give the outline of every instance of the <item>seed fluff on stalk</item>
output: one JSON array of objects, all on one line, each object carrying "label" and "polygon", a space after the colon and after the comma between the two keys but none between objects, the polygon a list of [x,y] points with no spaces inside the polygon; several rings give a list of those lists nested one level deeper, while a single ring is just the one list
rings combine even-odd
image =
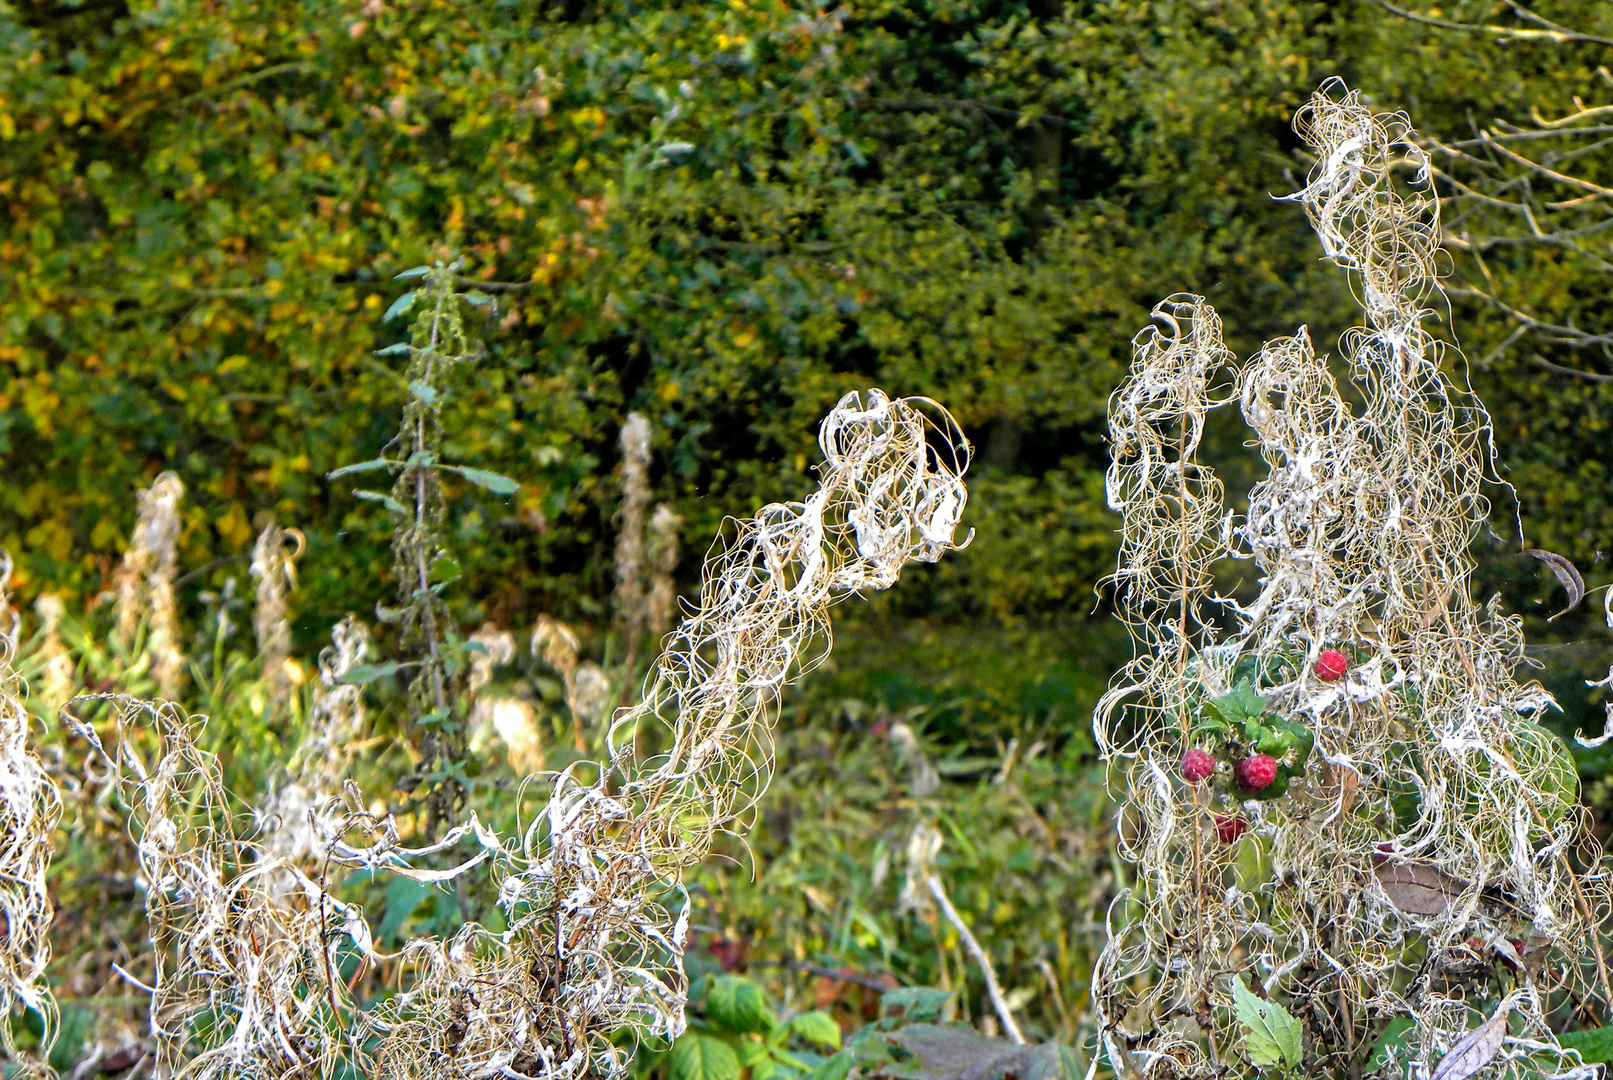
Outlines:
[{"label": "seed fluff on stalk", "polygon": [[[1608,993],[1595,931],[1610,890],[1564,747],[1531,718],[1554,704],[1538,684],[1515,682],[1520,620],[1471,599],[1471,539],[1489,511],[1479,484],[1493,473],[1483,404],[1441,372],[1442,349],[1423,326],[1436,283],[1437,210],[1426,165],[1404,117],[1375,116],[1336,81],[1323,85],[1295,122],[1318,160],[1299,201],[1333,263],[1350,274],[1366,323],[1343,336],[1344,359],[1364,406],[1353,410],[1303,328],[1240,364],[1221,342],[1219,316],[1200,296],[1173,296],[1155,309],[1156,324],[1135,338],[1132,372],[1111,400],[1110,504],[1123,514],[1122,553],[1113,583],[1138,649],[1094,714],[1097,741],[1141,821],[1122,853],[1137,864],[1139,917],[1116,926],[1093,975],[1105,1051],[1119,1073],[1210,1077],[1248,1053],[1230,986],[1244,977],[1304,1022],[1307,1075],[1356,1076],[1391,1018],[1416,1022],[1390,1057],[1432,1068],[1473,1026],[1467,1002],[1536,983],[1542,963],[1496,964],[1520,940],[1533,955],[1569,960],[1569,982]],[[1219,478],[1195,458],[1209,410],[1236,403],[1268,468],[1241,513],[1227,505]],[[1492,1065],[1503,1076],[1587,1076],[1590,1071],[1551,1040],[1545,987],[1507,997],[1524,1035],[1502,1040]],[[1217,595],[1213,564],[1230,557],[1254,562],[1260,589],[1248,601]],[[1196,757],[1192,783],[1178,772],[1191,750],[1216,750],[1233,765],[1217,780]],[[1491,962],[1463,966],[1475,940]]]},{"label": "seed fluff on stalk", "polygon": [[[949,414],[925,399],[892,400],[875,390],[843,397],[820,428],[821,488],[803,503],[771,504],[716,543],[708,556],[698,605],[672,634],[646,681],[641,703],[618,712],[609,730],[609,758],[593,782],[583,782],[575,765],[556,776],[547,809],[523,836],[521,868],[503,878],[499,895],[511,928],[501,936],[469,925],[448,942],[421,942],[409,948],[420,967],[418,984],[397,999],[379,1064],[389,1075],[419,1077],[539,1076],[554,1080],[621,1074],[625,1061],[610,1035],[625,1028],[669,1040],[684,1030],[682,948],[687,929],[687,904],[672,914],[665,905],[680,895],[682,872],[705,856],[715,835],[741,826],[772,772],[772,720],[783,687],[822,661],[830,645],[827,607],[865,589],[890,587],[908,561],[933,561],[958,546],[953,535],[964,504],[968,447]],[[634,747],[664,743],[661,752],[639,760]]]}]

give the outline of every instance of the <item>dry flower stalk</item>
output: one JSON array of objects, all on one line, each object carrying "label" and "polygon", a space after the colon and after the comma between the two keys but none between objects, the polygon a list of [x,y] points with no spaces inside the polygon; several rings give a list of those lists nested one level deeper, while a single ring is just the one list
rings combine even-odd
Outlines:
[{"label": "dry flower stalk", "polygon": [[294,682],[285,667],[290,653],[290,633],[287,600],[296,583],[295,561],[303,551],[305,543],[302,533],[294,529],[283,529],[271,520],[260,533],[255,543],[249,571],[257,581],[253,618],[255,635],[272,700],[282,701],[290,694]]},{"label": "dry flower stalk", "polygon": [[53,713],[71,697],[76,666],[60,635],[60,623],[66,612],[65,605],[59,596],[52,593],[42,593],[35,602],[34,609],[40,621],[40,639],[37,648],[37,660],[43,671],[43,678],[35,691],[48,712]]},{"label": "dry flower stalk", "polygon": [[183,684],[184,662],[178,647],[179,633],[176,602],[173,591],[180,529],[179,504],[185,492],[184,484],[174,472],[164,472],[155,479],[150,489],[137,493],[138,511],[137,525],[117,578],[114,639],[126,648],[131,647],[142,614],[149,618],[149,635],[146,644],[161,697],[175,697]]},{"label": "dry flower stalk", "polygon": [[678,532],[683,520],[664,503],[654,509],[649,526],[649,563],[651,571],[651,581],[645,608],[645,627],[658,638],[665,635],[672,627],[676,612],[676,595],[674,577],[679,555]]},{"label": "dry flower stalk", "polygon": [[[1341,343],[1364,408],[1352,410],[1303,328],[1240,365],[1221,342],[1219,317],[1200,296],[1173,296],[1155,309],[1156,325],[1136,336],[1131,375],[1111,399],[1110,503],[1125,516],[1116,591],[1138,652],[1097,708],[1094,731],[1139,822],[1122,849],[1137,866],[1141,917],[1115,929],[1094,974],[1094,998],[1109,1059],[1122,1075],[1217,1076],[1243,1051],[1228,981],[1246,973],[1306,1022],[1307,1075],[1355,1076],[1389,1017],[1417,1021],[1400,1054],[1430,1069],[1470,1028],[1467,998],[1487,994],[1498,965],[1463,970],[1456,960],[1468,941],[1522,940],[1533,955],[1566,957],[1580,982],[1610,887],[1558,741],[1528,718],[1554,705],[1540,685],[1513,680],[1522,643],[1519,620],[1470,599],[1470,541],[1488,509],[1478,485],[1491,472],[1483,405],[1441,373],[1441,352],[1423,325],[1435,283],[1437,212],[1424,160],[1403,117],[1374,116],[1336,82],[1323,86],[1295,122],[1318,160],[1300,201],[1332,261],[1350,273],[1367,319]],[[1214,784],[1187,784],[1178,772],[1185,751],[1203,741],[1202,716],[1250,675],[1269,715],[1300,725],[1316,739],[1311,771],[1279,798],[1250,802]],[[1209,410],[1234,403],[1253,432],[1270,472],[1251,489],[1244,514],[1227,505],[1218,476],[1194,458]],[[1536,993],[1519,1002],[1526,1041],[1509,1041],[1492,1065],[1501,1076],[1589,1076],[1574,1056],[1555,1049]],[[1259,571],[1259,594],[1247,604],[1216,594],[1212,565],[1223,558],[1250,559]],[[1326,682],[1312,669],[1325,648],[1352,654],[1348,676]],[[1221,829],[1216,814],[1244,818],[1253,835]]]},{"label": "dry flower stalk", "polygon": [[646,514],[650,500],[649,478],[651,430],[648,418],[637,412],[628,414],[620,432],[622,458],[620,482],[621,501],[615,520],[618,531],[615,553],[616,585],[614,603],[617,624],[631,652],[645,628],[646,616]]},{"label": "dry flower stalk", "polygon": [[[397,1027],[382,1050],[380,1065],[390,1076],[475,1077],[526,1075],[572,1080],[591,1075],[620,1075],[625,1061],[608,1036],[624,1027],[671,1039],[683,1030],[682,945],[687,927],[687,903],[674,916],[665,905],[680,896],[683,871],[704,856],[714,836],[741,823],[770,776],[772,712],[784,687],[827,655],[829,605],[864,589],[889,587],[909,560],[932,561],[955,546],[953,535],[966,495],[961,479],[968,447],[945,411],[938,426],[925,418],[922,401],[892,401],[876,390],[843,398],[820,429],[822,487],[807,502],[766,506],[708,557],[699,607],[679,626],[647,679],[641,704],[619,712],[610,729],[610,759],[591,783],[574,766],[557,776],[547,810],[522,839],[522,869],[502,879],[501,898],[511,929],[501,936],[470,925],[448,942],[411,945],[422,967],[419,984],[398,1000]],[[666,749],[641,761],[633,749],[658,731]]]}]

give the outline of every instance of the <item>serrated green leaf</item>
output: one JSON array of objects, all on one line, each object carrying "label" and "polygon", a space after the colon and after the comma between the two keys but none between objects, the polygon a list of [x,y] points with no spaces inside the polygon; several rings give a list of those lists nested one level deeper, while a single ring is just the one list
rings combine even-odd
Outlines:
[{"label": "serrated green leaf", "polygon": [[326,474],[326,479],[334,479],[345,475],[389,467],[396,463],[383,459],[376,459],[368,461],[356,463],[340,467]]},{"label": "serrated green leaf", "polygon": [[706,1000],[707,1017],[715,1024],[732,1031],[765,1033],[771,1031],[776,1021],[758,986],[744,977],[735,975],[724,975],[714,980]]},{"label": "serrated green leaf", "polygon": [[394,280],[418,277],[422,277],[430,272],[430,267],[424,266],[418,266],[406,270],[399,273],[394,276]]},{"label": "serrated green leaf", "polygon": [[1232,984],[1235,1014],[1239,1023],[1246,1027],[1245,1048],[1251,1063],[1262,1070],[1297,1069],[1302,1061],[1302,1024],[1278,1003],[1261,999],[1245,986],[1242,979],[1233,979]]},{"label": "serrated green leaf", "polygon": [[408,382],[408,389],[415,397],[429,404],[433,404],[440,400],[441,396],[436,389],[419,379]]},{"label": "serrated green leaf", "polygon": [[668,1080],[739,1080],[741,1067],[734,1049],[723,1041],[701,1033],[686,1032],[675,1041],[668,1057]]},{"label": "serrated green leaf", "polygon": [[828,1046],[838,1049],[841,1045],[841,1033],[839,1025],[827,1012],[816,1010],[795,1016],[790,1022],[790,1029],[806,1040],[815,1044]]},{"label": "serrated green leaf", "polygon": [[1208,704],[1230,725],[1237,726],[1256,720],[1265,712],[1267,701],[1252,689],[1247,679],[1240,681],[1235,689],[1229,693],[1210,700]]},{"label": "serrated green leaf", "polygon": [[468,480],[498,495],[511,495],[520,490],[520,484],[515,480],[493,472],[464,466],[446,466],[445,468],[458,473]]},{"label": "serrated green leaf", "polygon": [[763,1043],[745,1040],[740,1042],[735,1046],[736,1054],[742,1067],[751,1067],[758,1061],[768,1057],[768,1047]]},{"label": "serrated green leaf", "polygon": [[408,312],[415,304],[420,294],[418,290],[404,294],[395,300],[388,308],[382,317],[382,322],[387,322]]},{"label": "serrated green leaf", "polygon": [[1557,1036],[1558,1043],[1564,1047],[1578,1051],[1583,1061],[1588,1064],[1613,1062],[1613,1028],[1604,1027],[1564,1033]]}]

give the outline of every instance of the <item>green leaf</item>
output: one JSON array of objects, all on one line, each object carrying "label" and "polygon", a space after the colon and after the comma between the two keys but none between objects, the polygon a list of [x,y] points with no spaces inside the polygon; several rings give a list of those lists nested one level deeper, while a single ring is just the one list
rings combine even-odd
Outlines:
[{"label": "green leaf", "polygon": [[919,1022],[938,1018],[951,993],[930,987],[907,987],[886,991],[881,998],[881,1009],[904,1008],[903,1018],[911,1022]]},{"label": "green leaf", "polygon": [[368,461],[356,463],[340,467],[326,474],[326,479],[334,479],[345,475],[390,467],[397,463],[382,459],[376,459]]},{"label": "green leaf", "polygon": [[854,1062],[854,1054],[849,1050],[843,1050],[826,1060],[810,1073],[807,1080],[845,1080]]},{"label": "green leaf", "polygon": [[827,1012],[816,1010],[798,1015],[791,1020],[789,1026],[798,1035],[810,1042],[838,1049],[841,1045],[841,1033],[839,1025]]},{"label": "green leaf", "polygon": [[412,347],[409,343],[398,343],[375,351],[373,355],[378,356],[401,355],[409,353]]},{"label": "green leaf", "polygon": [[1262,1070],[1290,1070],[1298,1068],[1302,1060],[1302,1027],[1300,1022],[1278,1003],[1261,999],[1246,987],[1242,979],[1233,979],[1232,984],[1235,1012],[1238,1023],[1246,1025],[1245,1048],[1251,1063]]},{"label": "green leaf", "polygon": [[668,1080],[737,1080],[742,1071],[735,1050],[725,1042],[707,1035],[686,1031],[672,1046],[668,1061]]},{"label": "green leaf", "polygon": [[354,685],[365,685],[393,675],[403,666],[397,662],[387,662],[375,665],[354,665],[348,669],[338,682]]},{"label": "green leaf", "polygon": [[356,490],[352,493],[358,498],[381,503],[394,513],[405,517],[409,516],[409,511],[403,504],[388,494],[364,490]]},{"label": "green leaf", "polygon": [[733,975],[723,975],[713,981],[706,999],[706,1012],[709,1019],[718,1026],[732,1031],[765,1033],[771,1031],[776,1022],[771,1009],[766,1002],[759,987],[744,977]]},{"label": "green leaf", "polygon": [[1613,1062],[1613,1028],[1596,1028],[1586,1030],[1563,1033],[1556,1037],[1559,1044],[1566,1048],[1577,1050],[1585,1063],[1589,1064]]},{"label": "green leaf", "polygon": [[430,272],[430,267],[426,266],[418,266],[402,271],[394,276],[394,280],[419,277],[423,277]]},{"label": "green leaf", "polygon": [[474,289],[462,294],[462,299],[476,306],[491,307],[495,305],[496,301],[492,296],[481,291]]},{"label": "green leaf", "polygon": [[1410,1017],[1397,1017],[1390,1020],[1374,1047],[1368,1066],[1369,1071],[1378,1071],[1387,1064],[1387,1051],[1392,1048],[1398,1051],[1404,1050],[1407,1034],[1415,1029],[1415,1023]]},{"label": "green leaf", "polygon": [[1239,682],[1237,686],[1232,692],[1210,700],[1209,705],[1230,725],[1242,725],[1257,719],[1265,712],[1267,701],[1255,692],[1246,679]]},{"label": "green leaf", "polygon": [[746,1040],[738,1043],[735,1048],[737,1057],[742,1067],[752,1067],[759,1061],[768,1057],[768,1048],[764,1043]]},{"label": "green leaf", "polygon": [[445,466],[444,468],[458,473],[468,480],[498,495],[511,495],[520,490],[520,484],[516,481],[497,473],[465,466]]},{"label": "green leaf", "polygon": [[412,291],[402,295],[392,303],[383,315],[382,321],[387,322],[406,313],[411,310],[420,295],[419,291]]},{"label": "green leaf", "polygon": [[416,723],[422,727],[434,727],[440,725],[447,727],[451,716],[449,707],[442,707],[423,714]]},{"label": "green leaf", "polygon": [[405,922],[418,908],[421,902],[434,892],[432,886],[407,877],[400,876],[392,879],[387,888],[385,904],[385,914],[376,934],[379,941],[402,940],[401,931]]},{"label": "green leaf", "polygon": [[440,400],[441,396],[436,389],[419,379],[408,382],[408,389],[415,397],[429,404],[433,404]]}]

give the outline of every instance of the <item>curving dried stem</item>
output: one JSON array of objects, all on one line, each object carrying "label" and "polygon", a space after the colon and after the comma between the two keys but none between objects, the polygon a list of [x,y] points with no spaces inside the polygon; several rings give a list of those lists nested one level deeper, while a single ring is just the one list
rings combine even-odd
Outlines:
[{"label": "curving dried stem", "polygon": [[[376,1034],[371,1017],[357,1010],[347,987],[377,955],[361,910],[333,896],[326,875],[333,865],[384,872],[430,882],[453,878],[501,852],[497,839],[473,818],[426,848],[403,848],[391,818],[379,818],[361,809],[357,788],[308,811],[316,857],[301,860],[276,853],[242,832],[245,809],[229,801],[216,758],[196,745],[206,718],[189,716],[172,703],[153,703],[114,694],[75,698],[74,705],[110,704],[116,713],[114,742],[109,750],[94,727],[69,715],[69,723],[108,767],[128,808],[150,928],[151,952],[140,956],[141,972],[114,966],[127,981],[150,994],[150,1036],[155,1046],[155,1075],[200,1080],[271,1077],[331,1077],[346,1065],[368,1076],[374,1067],[366,1043]],[[453,848],[468,838],[480,841],[483,851],[450,870],[416,869],[413,863]]]},{"label": "curving dried stem", "polygon": [[[1228,980],[1247,977],[1306,1024],[1306,1075],[1358,1076],[1389,1018],[1416,1020],[1402,1052],[1429,1068],[1471,1026],[1466,1002],[1535,981],[1547,955],[1570,961],[1570,979],[1583,984],[1610,886],[1575,793],[1573,765],[1559,741],[1529,718],[1554,704],[1539,686],[1513,680],[1522,645],[1519,620],[1471,600],[1469,543],[1489,509],[1478,486],[1491,471],[1483,406],[1441,373],[1439,349],[1422,325],[1434,281],[1438,207],[1405,118],[1374,116],[1336,81],[1323,86],[1295,122],[1319,160],[1300,201],[1332,262],[1350,272],[1366,321],[1342,339],[1350,374],[1365,405],[1353,411],[1303,328],[1239,366],[1221,343],[1216,313],[1199,297],[1172,297],[1154,311],[1158,324],[1135,339],[1132,373],[1111,401],[1110,503],[1125,516],[1116,591],[1138,652],[1096,710],[1096,736],[1140,822],[1122,850],[1138,866],[1138,917],[1116,927],[1093,978],[1109,1058],[1122,1073],[1212,1076],[1243,1051]],[[1236,401],[1270,472],[1249,491],[1246,512],[1226,508],[1218,479],[1193,458],[1208,410]],[[1257,751],[1243,722],[1215,726],[1241,683],[1260,722],[1292,733],[1267,748],[1294,777],[1257,800],[1230,781],[1228,765]],[[1545,988],[1518,1007],[1529,1043],[1510,1041],[1497,1060],[1501,1075],[1588,1076],[1575,1057],[1556,1050],[1540,1007]],[[1259,572],[1259,592],[1247,603],[1214,594],[1213,563],[1220,558],[1250,559]],[[1189,747],[1220,755],[1220,776],[1188,784],[1180,766]],[[1331,651],[1349,664],[1343,678],[1330,671]]]},{"label": "curving dried stem", "polygon": [[[502,936],[469,926],[450,941],[410,947],[421,967],[418,985],[398,1000],[395,1028],[379,1060],[388,1076],[541,1076],[558,1080],[620,1074],[625,1061],[610,1036],[624,1028],[670,1039],[683,1030],[682,944],[687,930],[687,904],[680,902],[682,873],[706,854],[715,835],[741,826],[771,774],[771,721],[783,687],[822,660],[829,646],[828,606],[856,592],[893,585],[908,560],[932,561],[950,548],[966,495],[961,479],[968,448],[946,412],[923,400],[890,400],[877,390],[843,398],[820,429],[822,487],[805,502],[767,506],[714,548],[707,561],[699,606],[679,626],[647,679],[641,704],[619,711],[609,731],[610,758],[591,782],[576,765],[556,777],[546,812],[524,834],[523,869],[502,879],[501,900],[512,928]],[[662,745],[664,750],[640,759],[634,745]],[[925,405],[939,414],[939,424],[925,418]]]},{"label": "curving dried stem", "polygon": [[28,744],[29,715],[24,706],[21,682],[11,665],[20,621],[7,602],[7,586],[13,566],[9,554],[0,549],[0,920],[0,1025],[0,1046],[8,1060],[18,1062],[28,1075],[50,1076],[46,1066],[17,1047],[11,1016],[15,1008],[33,1009],[44,1020],[40,1057],[47,1056],[58,1029],[58,1010],[44,975],[51,954],[47,935],[54,912],[46,881],[52,834],[61,813],[61,796]]}]

